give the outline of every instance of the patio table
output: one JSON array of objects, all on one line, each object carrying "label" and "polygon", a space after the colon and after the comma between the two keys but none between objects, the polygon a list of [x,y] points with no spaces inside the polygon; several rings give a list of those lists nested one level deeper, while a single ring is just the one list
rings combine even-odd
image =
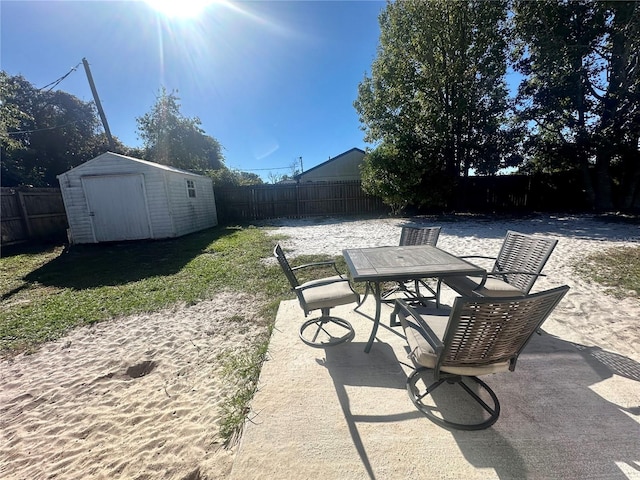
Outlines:
[{"label": "patio table", "polygon": [[350,249],[344,249],[343,254],[353,282],[367,282],[373,292],[376,302],[376,307],[373,327],[365,349],[366,354],[370,351],[377,332],[380,321],[382,299],[381,290],[381,283],[391,281],[399,282],[421,278],[440,278],[448,276],[471,275],[483,275],[487,273],[484,269],[431,245],[416,245],[412,246],[392,246]]}]

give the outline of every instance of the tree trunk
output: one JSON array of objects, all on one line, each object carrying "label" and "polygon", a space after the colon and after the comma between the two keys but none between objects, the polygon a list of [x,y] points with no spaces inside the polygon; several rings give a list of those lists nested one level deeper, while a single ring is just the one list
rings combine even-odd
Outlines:
[{"label": "tree trunk", "polygon": [[595,186],[595,210],[601,212],[612,211],[614,207],[611,184],[610,167],[611,153],[602,150],[597,156],[594,182]]},{"label": "tree trunk", "polygon": [[615,5],[615,14],[611,31],[611,56],[609,64],[609,83],[602,104],[602,112],[597,130],[596,175],[596,208],[601,211],[612,210],[614,206],[611,184],[610,165],[615,155],[621,155],[623,151],[622,129],[620,124],[622,119],[619,114],[620,100],[620,94],[626,75],[626,67],[628,56],[627,42],[632,41],[626,37],[624,27],[629,21],[634,9],[633,2],[621,2]]},{"label": "tree trunk", "polygon": [[584,187],[585,191],[585,195],[590,207],[592,210],[596,208],[596,198],[594,186],[594,181],[592,177],[588,162],[583,152],[578,152],[580,169],[582,173]]}]

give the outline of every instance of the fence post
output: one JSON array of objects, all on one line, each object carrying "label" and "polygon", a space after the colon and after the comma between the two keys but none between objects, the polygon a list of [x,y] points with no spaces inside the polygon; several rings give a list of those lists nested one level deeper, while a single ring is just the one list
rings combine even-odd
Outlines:
[{"label": "fence post", "polygon": [[16,194],[18,198],[18,203],[20,210],[21,215],[24,223],[28,238],[33,238],[33,231],[29,217],[23,192],[16,190]]}]

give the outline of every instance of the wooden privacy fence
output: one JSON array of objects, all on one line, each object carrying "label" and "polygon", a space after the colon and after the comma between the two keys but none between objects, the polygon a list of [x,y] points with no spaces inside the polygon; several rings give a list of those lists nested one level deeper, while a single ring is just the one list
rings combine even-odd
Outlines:
[{"label": "wooden privacy fence", "polygon": [[359,181],[347,182],[258,185],[222,188],[215,188],[217,214],[221,223],[251,221],[272,218],[295,218],[313,216],[363,215],[389,212],[389,208],[385,206],[380,198],[368,195],[363,192]]},{"label": "wooden privacy fence", "polygon": [[568,173],[561,173],[550,175],[541,174],[534,175],[474,176],[460,179],[450,207],[454,211],[481,212],[566,211],[584,211],[589,209],[581,179],[574,174]]},{"label": "wooden privacy fence", "polygon": [[1,187],[0,217],[1,221],[1,244],[5,245],[32,240],[57,240],[66,238],[67,219],[60,189],[56,188],[29,188],[25,187],[15,188]]},{"label": "wooden privacy fence", "polygon": [[[390,208],[382,203],[380,198],[363,193],[359,180],[351,182],[260,185],[215,189],[218,218],[221,223],[250,221],[272,218],[294,218],[312,216],[360,215],[390,213]],[[444,211],[473,212],[483,213],[547,211],[582,211],[588,208],[582,185],[575,175],[514,175],[460,178]],[[433,213],[427,204],[420,208],[409,208],[417,213]]]}]

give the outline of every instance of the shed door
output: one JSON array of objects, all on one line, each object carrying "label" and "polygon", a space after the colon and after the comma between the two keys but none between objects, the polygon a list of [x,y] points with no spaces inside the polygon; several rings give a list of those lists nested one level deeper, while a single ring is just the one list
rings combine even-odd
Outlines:
[{"label": "shed door", "polygon": [[108,176],[82,177],[82,183],[87,201],[96,241],[111,241],[130,240],[150,238],[150,229],[143,175],[114,175]]}]

